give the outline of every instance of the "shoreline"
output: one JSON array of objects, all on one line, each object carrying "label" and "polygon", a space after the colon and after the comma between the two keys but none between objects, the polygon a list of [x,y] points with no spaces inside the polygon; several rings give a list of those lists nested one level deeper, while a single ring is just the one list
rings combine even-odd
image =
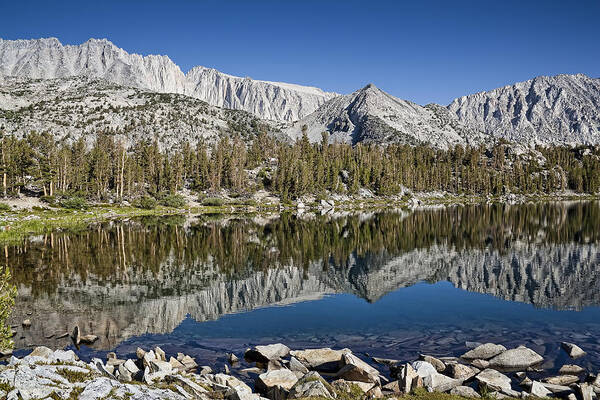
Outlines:
[{"label": "shoreline", "polygon": [[327,200],[315,200],[306,204],[301,201],[285,204],[280,203],[248,204],[244,201],[231,201],[222,205],[203,205],[195,204],[180,208],[161,206],[151,209],[136,208],[130,205],[98,203],[91,204],[87,209],[75,210],[56,207],[37,207],[16,209],[8,211],[0,211],[0,245],[16,244],[28,236],[51,233],[62,230],[82,230],[87,228],[90,224],[131,218],[221,214],[226,215],[264,215],[291,212],[320,212],[324,214],[335,211],[355,212],[394,209],[415,209],[421,207],[439,207],[461,205],[506,204],[511,205],[533,202],[538,203],[551,202],[586,201],[600,200],[600,195],[581,195],[569,193],[552,196],[514,195],[496,197],[419,194],[408,199],[397,196],[370,198],[342,198],[338,196]]},{"label": "shoreline", "polygon": [[[422,354],[416,360],[405,362],[355,353],[351,349],[309,348],[293,350],[280,343],[252,347],[243,352],[223,354],[227,361],[215,370],[208,366],[198,365],[195,359],[183,353],[168,354],[159,347],[152,349],[136,349],[135,356],[119,358],[120,354],[108,353],[105,361],[95,357],[88,363],[81,361],[75,351],[37,347],[28,355],[20,358],[12,356],[6,365],[0,366],[0,394],[9,399],[57,398],[70,399],[76,398],[95,399],[103,398],[237,400],[333,399],[350,400],[377,398],[436,399],[482,398],[490,399],[559,397],[568,400],[587,400],[600,396],[600,375],[577,364],[579,359],[584,359],[586,352],[574,343],[559,343],[567,358],[556,374],[548,372],[548,362],[537,352],[524,346],[508,348],[500,344],[469,342],[469,350],[458,357],[445,357]],[[69,336],[75,346],[93,338],[81,335],[77,326]]]}]

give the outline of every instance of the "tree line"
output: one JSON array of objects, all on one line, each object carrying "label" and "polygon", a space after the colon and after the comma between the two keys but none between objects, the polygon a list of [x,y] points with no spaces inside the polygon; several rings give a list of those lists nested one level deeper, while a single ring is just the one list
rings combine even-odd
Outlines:
[{"label": "tree line", "polygon": [[529,194],[550,194],[569,190],[579,193],[597,194],[600,190],[600,148],[591,146],[569,147],[564,146],[540,147],[526,151],[516,151],[514,146],[504,141],[487,146],[469,147],[457,146],[446,151],[423,145],[329,144],[326,132],[320,143],[311,143],[305,135],[293,144],[281,141],[265,133],[259,133],[250,143],[238,136],[223,136],[214,142],[182,143],[176,148],[162,149],[157,138],[126,144],[109,134],[97,134],[92,144],[82,138],[73,142],[57,142],[51,134],[33,132],[21,138],[0,133],[2,185],[3,197],[15,196],[25,192],[49,196],[79,196],[98,201],[130,199],[148,195],[155,197],[165,193],[175,193],[185,188],[195,191],[216,194],[225,189],[232,195],[243,196],[261,189],[271,190],[287,202],[307,194],[321,195],[328,192],[354,195],[364,188],[380,196],[403,193],[405,189],[418,192],[438,191],[459,194],[500,196],[508,193]]}]

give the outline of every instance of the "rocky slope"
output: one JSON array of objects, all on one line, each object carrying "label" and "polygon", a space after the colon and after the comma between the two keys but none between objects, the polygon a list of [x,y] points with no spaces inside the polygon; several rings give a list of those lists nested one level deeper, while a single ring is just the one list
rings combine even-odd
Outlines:
[{"label": "rocky slope", "polygon": [[330,141],[355,144],[360,142],[365,143],[385,143],[428,144],[444,149],[459,144],[463,145],[481,143],[487,136],[452,119],[447,110],[437,105],[430,105],[423,107],[412,102],[395,98],[370,84],[351,94],[337,97],[328,101],[311,114],[294,123],[285,133],[293,139],[298,139],[305,132],[311,141],[321,141],[322,132],[328,131],[330,137]]},{"label": "rocky slope", "polygon": [[178,66],[167,56],[130,54],[107,40],[91,39],[80,45],[63,45],[55,38],[28,40],[0,40],[0,76],[5,78],[10,76],[37,79],[48,79],[81,76],[104,79],[117,84],[164,93],[175,93],[191,96],[216,106],[251,112],[263,119],[293,121],[307,115],[336,94],[325,92],[317,88],[276,82],[260,81],[228,75],[212,69],[197,67],[184,74]]},{"label": "rocky slope", "polygon": [[86,77],[65,78],[40,80],[17,78],[5,78],[4,82],[0,82],[0,129],[18,136],[34,131],[49,131],[59,139],[73,140],[83,137],[92,142],[96,132],[104,131],[112,133],[126,144],[144,139],[153,139],[157,134],[161,144],[170,147],[182,143],[185,139],[194,144],[200,137],[209,140],[223,133],[230,135],[238,134],[248,138],[260,130],[274,132],[276,123],[262,120],[247,112],[220,108],[194,98],[182,95],[161,93],[123,86],[103,80]]},{"label": "rocky slope", "polygon": [[475,129],[487,132],[497,138],[503,138],[509,141],[537,144],[600,144],[600,79],[594,79],[582,74],[572,75],[543,76],[490,91],[464,96],[456,99],[448,106],[448,110],[462,123]]}]

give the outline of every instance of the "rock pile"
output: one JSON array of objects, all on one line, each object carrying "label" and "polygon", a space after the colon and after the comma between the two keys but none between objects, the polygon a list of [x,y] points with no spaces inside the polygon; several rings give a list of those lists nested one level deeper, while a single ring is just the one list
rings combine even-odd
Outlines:
[{"label": "rock pile", "polygon": [[[488,343],[476,346],[460,357],[437,357],[422,354],[419,360],[404,363],[391,359],[372,358],[373,363],[385,366],[390,372],[385,374],[347,349],[338,350],[327,348],[292,350],[280,343],[248,349],[243,356],[244,360],[256,366],[233,371],[241,373],[241,379],[229,373],[216,373],[208,366],[198,366],[193,358],[181,353],[169,356],[159,347],[146,351],[138,347],[134,359],[119,359],[115,353],[108,353],[106,361],[95,358],[89,363],[81,362],[74,352],[38,347],[29,355],[20,359],[12,356],[7,366],[0,366],[0,398],[13,399],[62,398],[96,399],[113,398],[148,399],[282,400],[308,398],[337,399],[395,398],[419,389],[431,392],[445,392],[467,398],[496,398],[555,397],[570,400],[592,400],[600,396],[600,376],[591,374],[580,366],[572,364],[562,366],[556,375],[544,376],[544,370],[540,368],[544,360],[538,353],[524,346],[508,349],[500,345]],[[233,368],[241,367],[241,354],[227,353],[226,357]],[[581,357],[583,350],[572,344],[563,347],[572,358]],[[255,375],[254,390],[243,379],[251,373]]]}]

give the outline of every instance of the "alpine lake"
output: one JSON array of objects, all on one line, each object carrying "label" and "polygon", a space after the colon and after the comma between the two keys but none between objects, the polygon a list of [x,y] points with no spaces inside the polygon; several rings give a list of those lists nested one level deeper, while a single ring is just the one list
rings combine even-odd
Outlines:
[{"label": "alpine lake", "polygon": [[[544,369],[556,369],[569,361],[560,347],[561,340],[579,344],[588,354],[576,362],[587,369],[600,364],[600,202],[548,202],[516,205],[496,204],[366,212],[295,213],[266,215],[198,215],[190,217],[152,217],[94,224],[84,231],[56,233],[26,238],[20,245],[4,247],[5,264],[10,265],[18,293],[10,322],[16,326],[15,354],[22,357],[34,346],[76,349],[69,337],[61,337],[77,324],[83,333],[95,334],[100,338],[92,345],[76,350],[81,359],[104,358],[112,350],[121,358],[135,357],[136,347],[149,348],[159,345],[168,355],[180,352],[194,356],[199,364],[222,368],[228,351],[240,354],[253,345],[283,342],[291,348],[327,347],[350,348],[357,354],[411,361],[423,353],[440,356],[459,356],[475,342],[493,342],[509,347],[525,345],[545,357]],[[29,329],[20,327],[24,318],[33,321]]]}]

